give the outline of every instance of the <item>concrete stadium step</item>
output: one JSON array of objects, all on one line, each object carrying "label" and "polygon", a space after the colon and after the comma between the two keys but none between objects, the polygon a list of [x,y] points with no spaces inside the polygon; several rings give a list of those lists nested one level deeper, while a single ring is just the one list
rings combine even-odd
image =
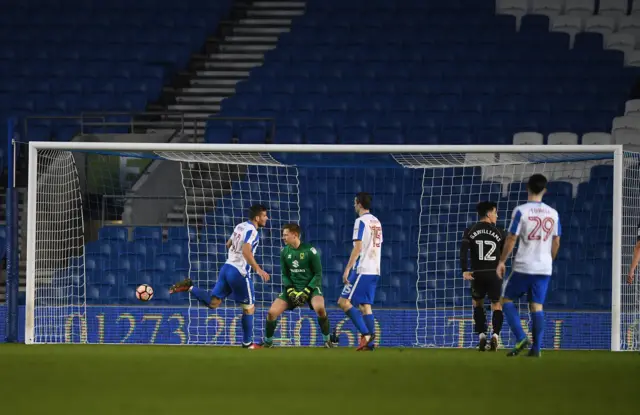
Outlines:
[{"label": "concrete stadium step", "polygon": [[248,25],[261,26],[271,26],[290,27],[291,23],[291,19],[274,19],[276,18],[271,19],[249,18],[239,19],[239,24],[250,26]]},{"label": "concrete stadium step", "polygon": [[171,111],[197,112],[204,113],[204,114],[218,112],[220,109],[220,105],[213,105],[191,104],[174,104],[168,105],[168,109]]},{"label": "concrete stadium step", "polygon": [[306,3],[302,1],[259,1],[252,3],[252,8],[263,8],[267,9],[274,8],[276,9],[281,8],[305,8]]},{"label": "concrete stadium step", "polygon": [[229,95],[235,93],[235,88],[210,87],[189,87],[181,89],[177,92],[180,96],[189,95],[199,96],[200,95]]},{"label": "concrete stadium step", "polygon": [[261,36],[237,35],[232,35],[224,38],[224,41],[230,43],[255,43],[259,44],[264,43],[277,43],[278,39],[278,36],[267,35]]},{"label": "concrete stadium step", "polygon": [[201,96],[203,95],[190,96],[178,95],[175,100],[180,104],[205,104],[203,105],[212,104],[219,104],[222,100],[226,98],[225,96]]},{"label": "concrete stadium step", "polygon": [[219,46],[221,51],[230,52],[244,51],[251,52],[265,52],[273,49],[276,47],[275,44],[242,44],[224,43]]},{"label": "concrete stadium step", "polygon": [[190,84],[195,87],[208,86],[231,86],[236,87],[234,86],[243,79],[224,79],[206,78],[202,77],[200,78],[194,78],[190,80]]},{"label": "concrete stadium step", "polygon": [[246,70],[206,70],[204,71],[197,71],[195,76],[207,77],[230,78],[245,78],[249,76],[250,72]]},{"label": "concrete stadium step", "polygon": [[291,31],[288,27],[267,27],[245,26],[238,26],[233,29],[233,33],[240,35],[257,35],[262,34],[266,35],[279,34]]},{"label": "concrete stadium step", "polygon": [[209,55],[208,60],[225,61],[233,61],[237,62],[244,61],[258,61],[256,60],[262,61],[265,56],[261,53],[218,53]]},{"label": "concrete stadium step", "polygon": [[249,69],[260,66],[264,63],[263,60],[256,61],[244,62],[236,62],[214,61],[205,61],[204,66],[208,69],[213,69],[222,70],[231,69],[229,70],[238,69]]},{"label": "concrete stadium step", "polygon": [[304,10],[298,9],[279,9],[275,10],[261,9],[254,9],[246,11],[247,17],[292,17],[299,16],[304,14]]}]

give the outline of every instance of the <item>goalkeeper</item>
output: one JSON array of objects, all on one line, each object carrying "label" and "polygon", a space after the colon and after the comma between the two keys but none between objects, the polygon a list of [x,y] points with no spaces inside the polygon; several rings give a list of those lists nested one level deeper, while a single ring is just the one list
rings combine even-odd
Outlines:
[{"label": "goalkeeper", "polygon": [[308,304],[310,308],[316,312],[318,321],[323,336],[325,348],[330,348],[334,346],[330,334],[330,325],[321,288],[322,270],[319,252],[310,244],[300,242],[301,228],[296,224],[289,223],[283,226],[282,238],[286,246],[281,250],[280,259],[282,280],[285,291],[276,298],[268,311],[266,325],[266,335],[262,347],[273,347],[273,338],[278,318],[284,311]]}]

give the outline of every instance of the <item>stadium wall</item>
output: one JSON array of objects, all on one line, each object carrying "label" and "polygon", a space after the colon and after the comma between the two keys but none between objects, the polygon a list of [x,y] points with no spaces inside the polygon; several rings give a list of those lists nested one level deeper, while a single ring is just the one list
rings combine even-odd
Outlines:
[{"label": "stadium wall", "polygon": [[[188,318],[188,307],[164,307],[142,306],[138,307],[116,306],[91,306],[87,308],[86,331],[87,338],[90,343],[169,344],[183,344],[187,342],[186,330]],[[548,312],[544,338],[545,348],[562,349],[609,349],[611,317],[609,312]],[[412,347],[415,341],[416,310],[406,309],[376,310],[378,338],[382,347]],[[434,327],[429,336],[439,336],[443,343],[469,348],[473,324],[472,317],[461,311],[445,310],[431,310],[432,317],[442,319],[447,323],[438,328]],[[285,313],[286,319],[296,318],[294,330],[300,331],[301,346],[318,346],[322,344],[322,338],[313,313],[309,310],[303,310],[302,317],[298,318],[297,314]],[[213,340],[225,332],[239,345],[241,341],[240,313],[228,318],[217,316],[212,311],[206,319]],[[341,346],[356,346],[357,337],[353,325],[339,309],[330,309],[329,314],[332,326],[337,328]],[[68,320],[65,331],[67,341],[79,341],[71,336],[71,325],[78,327],[81,323],[78,317]],[[19,340],[24,342],[24,306],[20,310]],[[294,333],[281,333],[280,328],[285,325],[280,324],[275,338],[294,339]],[[0,321],[5,322],[7,310],[3,304],[0,308]],[[0,342],[5,340],[5,326],[0,324]],[[267,310],[258,310],[255,315],[259,319],[264,319]],[[630,332],[622,335],[634,335]]]}]

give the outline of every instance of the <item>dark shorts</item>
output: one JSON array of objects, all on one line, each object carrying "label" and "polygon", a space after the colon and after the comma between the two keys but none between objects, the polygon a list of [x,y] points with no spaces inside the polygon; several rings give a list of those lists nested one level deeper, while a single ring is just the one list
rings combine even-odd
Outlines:
[{"label": "dark shorts", "polygon": [[[279,300],[280,299],[286,302],[287,302],[288,306],[287,310],[292,310],[296,308],[297,308],[297,306],[290,302],[290,301],[285,291],[278,296]],[[320,287],[316,287],[311,294],[310,298],[307,302],[308,305],[311,310],[314,310],[311,303],[311,299],[316,296],[323,296]]]},{"label": "dark shorts", "polygon": [[474,278],[471,282],[471,292],[472,298],[479,300],[488,297],[491,302],[497,302],[500,300],[502,289],[502,280],[497,275],[495,271],[480,271],[472,273]]}]

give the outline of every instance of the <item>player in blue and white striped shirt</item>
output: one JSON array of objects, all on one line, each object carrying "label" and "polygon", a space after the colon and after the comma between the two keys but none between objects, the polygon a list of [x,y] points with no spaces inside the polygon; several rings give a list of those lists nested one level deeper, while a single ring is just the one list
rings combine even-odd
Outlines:
[{"label": "player in blue and white striped shirt", "polygon": [[[380,275],[381,255],[381,248],[383,240],[381,222],[369,212],[371,204],[371,197],[368,193],[359,192],[354,199],[354,208],[359,217],[355,221],[353,232],[353,248],[347,265],[343,274],[344,287],[338,302],[341,309],[347,314],[361,334],[361,339],[357,351],[369,351],[374,349],[375,327],[375,322],[371,306],[374,301],[376,286]],[[357,304],[358,308],[352,306]]]},{"label": "player in blue and white striped shirt", "polygon": [[228,258],[220,270],[218,279],[212,291],[194,286],[189,278],[172,286],[169,290],[170,294],[188,291],[206,306],[212,309],[219,307],[223,299],[228,297],[241,305],[243,309],[242,321],[243,337],[242,347],[252,349],[262,348],[257,344],[253,343],[253,321],[255,310],[255,298],[253,281],[249,273],[251,268],[267,283],[271,277],[257,263],[254,256],[260,237],[258,229],[265,226],[268,219],[266,206],[255,204],[249,210],[249,220],[236,225],[233,233],[226,244],[228,251]]},{"label": "player in blue and white striped shirt", "polygon": [[544,325],[544,316],[543,307],[552,273],[552,262],[556,258],[560,245],[561,227],[558,212],[541,201],[546,191],[547,181],[546,177],[540,174],[533,174],[527,183],[528,195],[528,202],[514,209],[507,239],[496,271],[500,279],[505,275],[505,263],[519,239],[519,246],[513,262],[513,271],[503,289],[502,299],[504,316],[516,338],[516,347],[507,355],[515,356],[529,346],[529,341],[522,327],[518,311],[513,301],[527,294],[532,324],[533,346],[528,356],[540,357]]}]

